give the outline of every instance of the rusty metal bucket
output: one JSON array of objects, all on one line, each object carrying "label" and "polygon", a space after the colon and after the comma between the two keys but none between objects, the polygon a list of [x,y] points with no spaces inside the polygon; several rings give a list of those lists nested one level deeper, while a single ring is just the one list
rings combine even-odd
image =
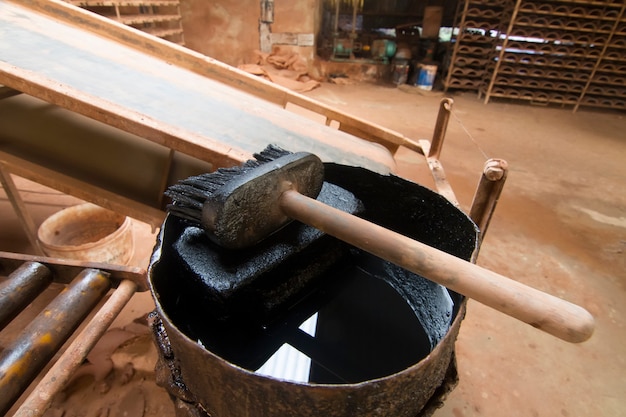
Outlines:
[{"label": "rusty metal bucket", "polygon": [[[256,359],[264,355],[241,356],[236,352],[265,348],[266,344],[257,344],[252,330],[232,324],[240,345],[220,344],[223,333],[213,331],[219,327],[208,322],[204,302],[190,283],[190,272],[180,261],[176,241],[188,225],[171,215],[165,220],[149,267],[149,280],[156,307],[152,322],[160,357],[157,367],[157,379],[171,394],[181,415],[221,417],[268,416],[353,416],[357,415],[407,417],[430,415],[457,381],[454,353],[454,345],[465,310],[465,301],[462,296],[353,248],[348,259],[349,267],[340,271],[349,271],[352,266],[361,271],[356,279],[343,278],[344,272],[334,274],[331,281],[354,282],[336,291],[336,284],[320,284],[323,294],[332,294],[317,311],[317,330],[313,336],[304,334],[288,324],[290,314],[301,306],[291,308],[272,335],[272,350],[285,342],[312,357],[308,381],[290,381],[258,373]],[[353,192],[366,206],[361,216],[466,260],[472,259],[477,243],[477,228],[469,218],[440,195],[418,185],[394,176],[383,176],[364,169],[326,163],[325,180]],[[391,315],[378,321],[387,310],[393,310],[401,303],[420,326],[402,326],[403,320]],[[377,297],[383,298],[381,282],[402,298],[405,303],[396,298],[384,305],[376,305]],[[415,344],[402,346],[403,341],[415,339]]]}]

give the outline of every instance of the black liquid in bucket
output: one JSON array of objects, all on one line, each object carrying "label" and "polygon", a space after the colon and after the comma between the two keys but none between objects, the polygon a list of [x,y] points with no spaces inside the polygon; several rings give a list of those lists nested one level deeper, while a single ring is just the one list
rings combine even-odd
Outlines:
[{"label": "black liquid in bucket", "polygon": [[[402,296],[385,280],[372,276],[355,265],[339,269],[325,278],[326,283],[317,292],[295,306],[282,316],[281,322],[267,326],[251,327],[246,323],[232,321],[218,322],[207,320],[194,320],[185,327],[203,346],[231,363],[252,371],[259,369],[286,343],[310,358],[311,366],[308,383],[350,383],[364,381],[392,374],[418,362],[431,351],[431,342],[417,316]],[[318,314],[314,334],[309,334],[299,328],[312,314]]]},{"label": "black liquid in bucket", "polygon": [[309,383],[346,383],[366,381],[396,373],[421,360],[431,352],[431,342],[418,318],[403,297],[385,280],[373,276],[355,266],[347,275],[347,285],[333,293],[332,299],[320,309],[317,320],[317,326],[315,338],[317,345],[323,347],[323,355],[329,356],[327,364],[313,356]]}]

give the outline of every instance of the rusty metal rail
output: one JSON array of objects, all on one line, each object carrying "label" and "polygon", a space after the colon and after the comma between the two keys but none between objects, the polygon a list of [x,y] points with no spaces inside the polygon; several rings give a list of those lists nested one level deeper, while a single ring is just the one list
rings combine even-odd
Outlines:
[{"label": "rusty metal rail", "polygon": [[139,268],[84,262],[77,262],[0,252],[0,275],[9,277],[0,283],[0,328],[1,330],[53,282],[61,283],[66,287],[0,352],[0,416],[8,412],[81,324],[103,300],[111,288],[116,288],[85,328],[74,340],[35,388],[33,392],[21,405],[15,415],[32,417],[44,415],[55,394],[61,390],[82,363],[89,352],[136,291],[146,291],[145,271]]}]

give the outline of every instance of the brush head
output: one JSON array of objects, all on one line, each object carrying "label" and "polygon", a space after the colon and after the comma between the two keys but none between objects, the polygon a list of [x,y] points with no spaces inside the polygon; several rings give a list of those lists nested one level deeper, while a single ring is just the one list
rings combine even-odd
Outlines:
[{"label": "brush head", "polygon": [[172,199],[172,204],[169,204],[167,208],[168,212],[176,216],[200,225],[202,221],[202,212],[204,204],[211,196],[227,183],[237,177],[257,168],[262,165],[273,161],[283,156],[291,154],[292,153],[275,145],[270,144],[263,151],[254,154],[254,159],[248,160],[240,166],[226,167],[218,168],[215,172],[206,173],[184,179],[169,187],[164,194]]},{"label": "brush head", "polygon": [[203,204],[201,223],[213,241],[224,248],[233,249],[240,249],[253,246],[291,222],[290,218],[283,213],[279,206],[279,200],[282,193],[287,190],[294,190],[308,197],[317,198],[324,181],[324,168],[320,159],[313,154],[301,152],[283,156],[237,176],[214,192]]}]

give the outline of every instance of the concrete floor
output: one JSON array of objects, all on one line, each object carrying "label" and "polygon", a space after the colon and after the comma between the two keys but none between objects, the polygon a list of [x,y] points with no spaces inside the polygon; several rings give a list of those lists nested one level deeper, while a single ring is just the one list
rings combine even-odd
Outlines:
[{"label": "concrete floor", "polygon": [[[626,114],[586,109],[574,113],[568,108],[539,107],[516,103],[492,102],[485,106],[473,93],[452,94],[455,103],[441,159],[463,210],[468,209],[486,157],[507,159],[510,167],[509,177],[478,259],[477,264],[583,306],[595,316],[597,328],[593,337],[583,344],[569,344],[470,300],[457,344],[460,383],[435,417],[502,416],[626,416],[626,358],[623,347],[626,340],[626,255],[626,191]],[[137,294],[112,327],[131,328],[137,337],[121,345],[113,356],[116,370],[105,382],[86,379],[70,388],[47,415],[81,416],[170,415],[174,413],[165,393],[154,385],[152,371],[154,350],[144,329],[132,327],[133,320],[151,310],[150,294]],[[368,119],[414,138],[430,138],[441,94],[365,84],[343,86],[326,84],[308,95],[348,113]],[[76,201],[17,178],[17,182],[37,222],[62,207]],[[6,199],[0,196],[0,250],[29,252],[28,244]],[[402,149],[396,156],[399,174],[431,187],[432,183],[419,156]],[[148,226],[135,222],[135,264],[146,267],[155,237]],[[122,369],[127,361],[133,362],[136,372],[129,382]]]}]

